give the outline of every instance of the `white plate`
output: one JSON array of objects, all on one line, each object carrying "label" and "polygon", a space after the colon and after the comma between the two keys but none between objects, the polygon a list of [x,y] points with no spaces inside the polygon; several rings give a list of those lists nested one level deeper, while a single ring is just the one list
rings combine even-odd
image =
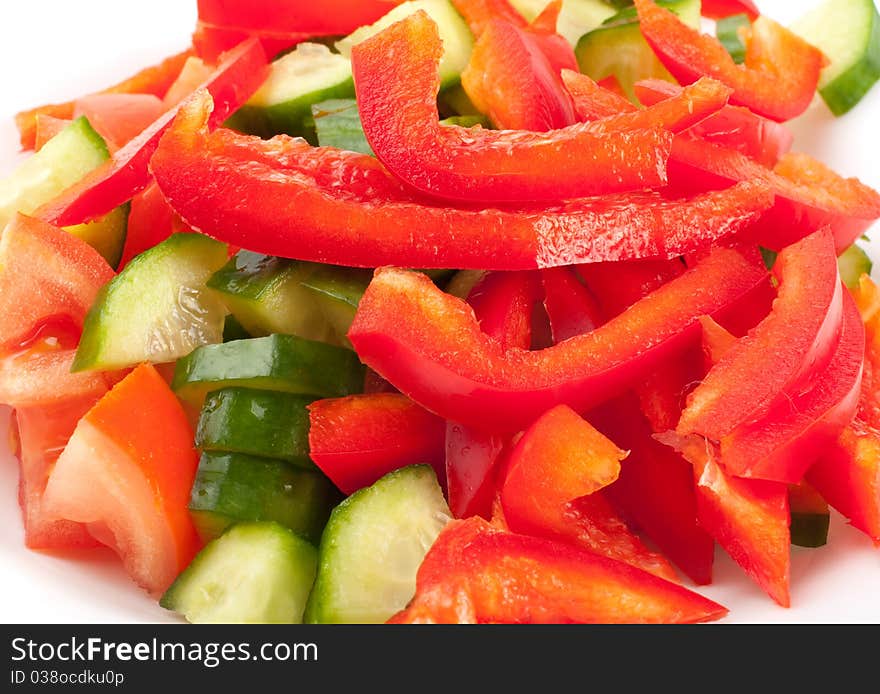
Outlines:
[{"label": "white plate", "polygon": [[[19,159],[12,117],[16,111],[51,101],[63,101],[110,84],[187,46],[195,18],[195,0],[154,0],[150,4],[98,0],[81,0],[75,3],[0,3],[0,26],[6,27],[0,50],[3,97],[0,103],[0,175],[6,175]],[[0,609],[0,620],[10,623],[98,623],[171,621],[175,620],[128,580],[110,553],[103,551],[87,556],[65,557],[25,550],[17,501],[17,465],[2,439],[0,443]],[[791,609],[778,608],[719,548],[713,585],[698,590],[732,609],[728,622],[772,623],[817,622],[829,623],[880,622],[880,550],[875,550],[867,537],[849,527],[835,514],[827,547],[813,550],[793,549]],[[843,118],[834,119],[819,100],[792,126],[796,134],[796,149],[810,153],[846,175],[856,176],[880,190],[880,90],[877,86],[857,108]],[[799,10],[810,4],[767,0],[759,3],[767,14],[786,23],[796,17]],[[869,252],[880,259],[880,228]],[[0,437],[6,430],[7,410],[0,411]]]}]

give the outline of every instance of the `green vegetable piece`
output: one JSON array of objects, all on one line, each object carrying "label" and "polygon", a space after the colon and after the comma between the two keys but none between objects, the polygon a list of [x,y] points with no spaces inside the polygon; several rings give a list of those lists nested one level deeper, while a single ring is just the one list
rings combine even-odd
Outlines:
[{"label": "green vegetable piece", "polygon": [[223,342],[228,342],[236,340],[247,339],[253,337],[232,314],[228,314],[225,319],[223,331]]},{"label": "green vegetable piece", "polygon": [[859,282],[862,274],[871,274],[873,264],[870,258],[864,249],[855,244],[848,248],[838,258],[838,265],[841,278],[845,284],[850,289],[855,289],[859,286]]},{"label": "green vegetable piece", "polygon": [[723,18],[717,21],[716,26],[716,35],[718,39],[737,64],[741,64],[745,61],[746,47],[739,34],[740,27],[750,27],[750,22],[748,16],[743,13]]},{"label": "green vegetable piece", "polygon": [[830,512],[828,504],[816,490],[806,483],[789,486],[789,498],[791,521],[790,527],[791,541],[793,545],[810,548],[820,547],[827,543],[828,532],[830,524]]},{"label": "green vegetable piece", "polygon": [[364,134],[357,106],[357,102],[353,99],[334,99],[315,104],[311,108],[317,136],[318,144],[323,147],[335,147],[339,149],[370,155],[374,155]]},{"label": "green vegetable piece", "polygon": [[237,524],[201,551],[161,598],[160,606],[182,614],[190,623],[264,623],[297,624],[302,622],[302,614],[315,577],[317,552],[313,546],[283,526],[269,522]]},{"label": "green vegetable piece", "polygon": [[477,126],[480,126],[484,128],[491,129],[492,125],[487,117],[483,115],[465,115],[463,116],[453,116],[442,120],[440,124],[449,125],[456,125],[462,127],[469,128]]}]

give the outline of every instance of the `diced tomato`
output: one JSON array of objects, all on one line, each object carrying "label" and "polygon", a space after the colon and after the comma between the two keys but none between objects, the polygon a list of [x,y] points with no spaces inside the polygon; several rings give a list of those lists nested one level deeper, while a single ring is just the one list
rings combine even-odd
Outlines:
[{"label": "diced tomato", "polygon": [[190,56],[184,64],[179,75],[163,97],[163,104],[166,109],[172,108],[186,98],[210,77],[213,67],[207,64],[200,58],[196,56]]},{"label": "diced tomato", "polygon": [[72,119],[63,118],[59,118],[49,115],[40,114],[36,118],[36,124],[34,148],[37,152],[51,139],[58,134],[72,122]]},{"label": "diced tomato", "polygon": [[198,454],[193,445],[193,432],[182,407],[174,394],[153,366],[145,363],[132,371],[83,416],[50,475],[43,499],[45,511],[61,518],[87,524],[89,533],[118,552],[131,578],[152,594],[164,591],[193,557],[198,548],[198,539],[187,508],[198,463]]},{"label": "diced tomato", "polygon": [[91,95],[79,98],[75,103],[73,117],[85,116],[94,129],[103,137],[112,151],[119,149],[140,133],[162,114],[165,108],[161,99],[151,94],[116,94],[110,93]]},{"label": "diced tomato", "polygon": [[150,186],[133,197],[131,202],[123,254],[119,265],[120,271],[135,256],[162,242],[172,234],[175,215],[156,184],[152,182]]}]

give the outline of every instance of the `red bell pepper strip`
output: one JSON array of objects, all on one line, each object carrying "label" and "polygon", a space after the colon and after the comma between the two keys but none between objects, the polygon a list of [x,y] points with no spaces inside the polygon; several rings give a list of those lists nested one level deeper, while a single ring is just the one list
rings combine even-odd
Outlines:
[{"label": "red bell pepper strip", "polygon": [[[149,162],[164,132],[171,124],[180,106],[168,111],[116,153],[103,165],[89,173],[79,182],[39,209],[34,215],[60,226],[78,224],[98,218],[131,198],[150,183]],[[202,87],[212,94],[215,106],[211,119],[212,123],[219,124],[250,97],[263,81],[268,69],[264,52],[258,41],[253,38],[231,51]]]},{"label": "red bell pepper strip", "polygon": [[168,238],[172,232],[174,214],[162,195],[156,184],[152,183],[145,189],[137,194],[132,198],[123,253],[119,266],[120,271],[131,259]]},{"label": "red bell pepper strip", "polygon": [[589,332],[599,326],[602,322],[598,305],[590,290],[580,281],[572,269],[559,267],[542,270],[541,276],[544,293],[544,304],[550,323],[553,343],[561,342],[571,337]]},{"label": "red bell pepper strip", "polygon": [[479,37],[493,20],[501,19],[517,27],[525,29],[528,25],[527,21],[513,6],[508,0],[452,0],[452,3],[465,20],[475,37]]},{"label": "red bell pepper strip", "polygon": [[880,433],[880,409],[876,397],[877,384],[880,377],[880,319],[877,314],[880,307],[880,290],[867,276],[863,276],[854,294],[865,324],[866,334],[864,369],[859,404],[855,417],[842,433],[835,445],[824,451],[818,461],[807,471],[806,478],[834,508],[846,517],[853,526],[865,533],[880,547]]},{"label": "red bell pepper strip", "polygon": [[198,16],[201,21],[220,26],[229,26],[257,31],[300,32],[318,36],[330,36],[347,35],[361,26],[375,22],[404,0],[321,0],[321,2],[309,3],[302,0],[251,0],[245,3],[226,0],[198,0]]},{"label": "red bell pepper strip", "polygon": [[716,442],[729,435],[737,427],[762,415],[776,398],[797,396],[827,366],[838,346],[843,316],[843,289],[839,277],[832,238],[827,228],[780,252],[773,271],[780,282],[779,294],[770,315],[747,336],[738,342],[708,373],[701,384],[691,393],[677,429],[680,435],[698,433]]},{"label": "red bell pepper strip", "polygon": [[469,293],[467,299],[483,332],[498,341],[503,351],[513,348],[528,349],[532,338],[531,316],[533,307],[538,300],[540,289],[536,275],[530,272],[490,272],[481,278]]},{"label": "red bell pepper strip", "polygon": [[834,442],[852,420],[858,406],[865,345],[865,331],[856,307],[848,292],[843,292],[843,324],[837,348],[828,366],[814,375],[810,389],[806,392],[777,398],[762,417],[739,426],[721,440],[721,454],[726,470],[737,476],[784,482],[794,484],[800,481],[807,470],[828,446]]},{"label": "red bell pepper strip", "polygon": [[457,298],[442,293],[425,275],[393,269],[378,270],[362,299],[348,336],[363,361],[416,401],[440,415],[490,430],[515,431],[556,404],[567,404],[579,411],[595,405],[637,380],[665,356],[676,353],[699,336],[699,315],[714,314],[753,288],[767,273],[736,250],[717,249],[702,263],[634,305],[628,311],[594,331],[540,351],[501,350],[497,342],[482,333],[469,308]]},{"label": "red bell pepper strip", "polygon": [[[743,107],[728,105],[692,128],[690,132],[706,140],[741,152],[768,167],[772,167],[790,150],[794,140],[793,134],[785,125],[757,115]],[[661,100],[670,98],[680,93],[682,88],[664,80],[653,79],[637,82],[634,87],[636,95],[643,105],[650,106]]]},{"label": "red bell pepper strip", "polygon": [[[477,129],[440,125],[436,99],[439,88],[438,64],[443,50],[436,24],[423,12],[418,12],[352,48],[352,66],[359,109],[365,134],[378,159],[415,190],[445,199],[482,202],[560,200],[658,185],[665,182],[665,164],[672,136],[655,124],[649,129],[635,130],[614,121],[574,125],[545,134]],[[394,72],[387,69],[387,55],[394,54],[402,69]],[[712,111],[723,105],[713,103]]]},{"label": "red bell pepper strip", "polygon": [[663,441],[680,451],[693,465],[697,488],[698,515],[701,524],[758,585],[780,605],[786,607],[790,606],[790,520],[788,486],[782,483],[759,480],[741,479],[727,474],[712,444],[701,437],[682,438],[670,433]]},{"label": "red bell pepper strip", "polygon": [[372,157],[326,148],[314,148],[300,141],[281,137],[266,141],[224,130],[207,133],[209,100],[203,95],[183,108],[151,161],[152,171],[166,199],[186,223],[226,242],[271,255],[362,267],[393,265],[406,267],[516,270],[647,256],[673,256],[707,246],[735,233],[755,220],[772,201],[762,187],[751,183],[687,200],[667,200],[658,193],[634,193],[568,202],[548,209],[522,208],[470,209],[432,206],[414,197]]},{"label": "red bell pepper strip", "polygon": [[528,428],[511,453],[501,493],[501,501],[506,521],[512,531],[562,541],[635,566],[668,580],[677,582],[678,578],[666,559],[646,547],[598,492],[616,480],[627,454],[566,405],[560,405],[543,414]]},{"label": "red bell pepper strip", "polygon": [[199,20],[192,36],[192,41],[195,52],[199,57],[212,64],[216,64],[222,54],[250,38],[258,38],[267,56],[272,57],[302,42],[307,41],[315,36],[313,33],[264,30],[257,30],[224,25],[220,26]]},{"label": "red bell pepper strip", "polygon": [[716,20],[742,13],[746,14],[750,20],[756,20],[760,15],[760,11],[752,0],[703,0],[701,6],[701,12],[703,16]]},{"label": "red bell pepper strip", "polygon": [[[157,65],[146,68],[135,75],[105,90],[101,93],[136,94],[134,93],[151,94],[161,98],[176,79],[186,61],[192,54],[191,49],[169,57]],[[19,113],[15,116],[15,121],[20,134],[21,147],[26,150],[34,148],[38,115],[47,115],[57,118],[72,119],[76,101],[71,101],[61,104],[49,104]]]},{"label": "red bell pepper strip", "polygon": [[433,466],[441,483],[445,480],[444,463],[444,422],[401,395],[390,392],[314,401],[309,405],[310,423],[309,441],[311,458],[340,490],[348,494],[370,485],[384,475],[406,465],[427,463]]},{"label": "red bell pepper strip", "polygon": [[417,575],[415,596],[407,608],[390,619],[389,623],[691,623],[718,619],[728,614],[725,608],[679,585],[664,580],[630,565],[550,540],[514,534],[495,528],[482,518],[449,522],[426,555]]},{"label": "red bell pepper strip", "polygon": [[715,37],[700,32],[684,23],[673,13],[649,0],[635,0],[642,34],[667,69],[681,84],[689,84],[702,76],[711,76],[732,88],[731,103],[747,107],[757,114],[779,121],[790,120],[807,109],[815,93],[820,73],[828,61],[820,51],[784,27],[762,15],[752,25],[752,36],[748,43],[744,65],[738,65]]},{"label": "red bell pepper strip", "polygon": [[737,337],[708,316],[703,316],[700,320],[702,328],[702,342],[706,365],[706,372],[710,369],[712,365],[718,363],[724,356],[736,343]]}]

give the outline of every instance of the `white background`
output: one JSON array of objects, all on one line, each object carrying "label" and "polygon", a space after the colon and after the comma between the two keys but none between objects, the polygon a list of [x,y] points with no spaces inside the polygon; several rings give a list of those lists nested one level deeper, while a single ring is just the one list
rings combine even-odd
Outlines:
[{"label": "white background", "polygon": [[[0,1],[0,159],[0,177],[10,171],[18,160],[17,137],[11,118],[17,111],[51,101],[64,101],[115,83],[143,67],[186,48],[195,19],[195,0],[154,0],[149,3],[114,0],[59,0],[39,2]],[[64,622],[85,623],[174,620],[128,580],[110,553],[102,551],[86,556],[66,557],[25,550],[16,496],[17,468],[2,439],[7,413],[0,410],[0,621],[14,623]],[[865,536],[849,528],[835,514],[828,546],[815,550],[794,549],[792,573],[792,609],[778,608],[718,549],[714,584],[699,591],[731,608],[730,622],[880,622],[880,554]],[[797,149],[813,154],[846,175],[854,175],[880,189],[880,85],[852,113],[835,120],[819,100],[794,125]],[[786,23],[814,3],[789,0],[759,0],[758,5],[770,16]],[[880,245],[871,244],[871,255],[880,259]],[[880,227],[872,235],[880,238]]]}]

